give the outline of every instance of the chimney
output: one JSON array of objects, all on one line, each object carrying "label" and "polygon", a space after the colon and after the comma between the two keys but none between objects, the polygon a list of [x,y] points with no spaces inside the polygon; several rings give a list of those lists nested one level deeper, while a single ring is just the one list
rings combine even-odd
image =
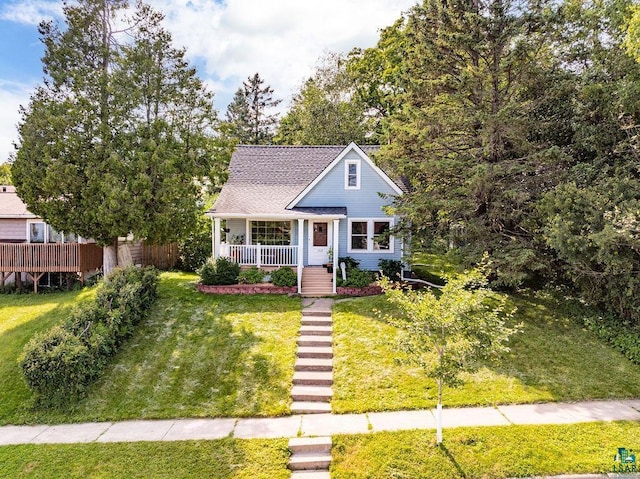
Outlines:
[{"label": "chimney", "polygon": [[2,186],[2,192],[5,193],[6,193],[7,189],[7,188],[6,186]]}]

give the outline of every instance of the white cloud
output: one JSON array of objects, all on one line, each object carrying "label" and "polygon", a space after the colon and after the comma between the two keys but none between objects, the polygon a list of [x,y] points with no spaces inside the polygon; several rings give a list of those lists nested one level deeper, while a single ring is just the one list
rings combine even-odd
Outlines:
[{"label": "white cloud", "polygon": [[[286,109],[291,95],[312,72],[319,57],[326,51],[347,52],[354,47],[367,47],[375,45],[381,29],[393,23],[400,15],[414,4],[415,0],[146,0],[155,8],[166,14],[165,27],[172,33],[175,45],[186,48],[188,57],[199,66],[199,74],[216,95],[216,104],[222,116],[235,91],[247,77],[258,72],[275,91],[275,97],[283,99],[280,109]],[[15,124],[19,121],[18,106],[27,102],[34,85],[18,86],[0,80],[0,162],[6,158],[16,137]],[[0,6],[0,20],[32,25],[38,24],[44,18],[61,17],[62,1],[32,0],[15,0]]]},{"label": "white cloud", "polygon": [[0,78],[0,163],[8,160],[10,153],[15,151],[13,145],[17,138],[17,131],[16,126],[20,120],[19,105],[27,105],[29,101],[30,95],[33,90],[33,86],[4,81]]},{"label": "white cloud", "polygon": [[224,89],[216,91],[217,96],[225,101],[217,103],[225,105],[244,79],[257,72],[273,87],[277,97],[288,99],[300,83],[312,73],[316,61],[324,51],[348,52],[352,47],[366,47],[375,45],[381,28],[391,24],[406,10],[414,4],[416,0],[272,0],[229,0],[224,4],[208,0],[156,0],[150,3],[166,14],[166,26],[172,33],[176,45],[185,46],[190,57],[204,64],[203,76],[214,76]]},{"label": "white cloud", "polygon": [[7,4],[0,12],[0,19],[23,24],[33,25],[37,25],[43,20],[57,18],[61,16],[63,6],[61,1],[34,0],[22,0]]}]

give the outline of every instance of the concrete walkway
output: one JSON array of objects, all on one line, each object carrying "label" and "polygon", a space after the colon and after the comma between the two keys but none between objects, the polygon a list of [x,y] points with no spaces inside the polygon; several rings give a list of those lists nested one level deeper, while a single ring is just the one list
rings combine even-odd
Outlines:
[{"label": "concrete walkway", "polygon": [[[336,434],[364,434],[381,431],[395,431],[417,429],[435,429],[435,419],[432,410],[423,410],[340,415],[330,414],[297,415],[275,418],[255,418],[187,419],[109,422],[59,425],[11,426],[0,427],[0,445],[21,444],[49,444],[103,442],[171,441],[220,439],[225,437],[246,438],[282,438],[324,436]],[[640,421],[640,400],[619,400],[570,403],[559,403],[447,409],[443,410],[443,427],[448,428],[466,426],[499,426],[535,424],[567,424],[585,422],[623,420]]]}]

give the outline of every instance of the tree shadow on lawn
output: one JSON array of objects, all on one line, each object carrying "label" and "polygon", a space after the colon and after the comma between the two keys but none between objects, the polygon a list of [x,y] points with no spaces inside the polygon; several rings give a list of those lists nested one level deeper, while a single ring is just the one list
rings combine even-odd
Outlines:
[{"label": "tree shadow on lawn", "polygon": [[640,367],[632,363],[593,334],[583,328],[580,317],[569,312],[553,298],[543,294],[510,296],[518,310],[515,320],[523,323],[523,331],[511,337],[511,352],[504,357],[498,365],[488,366],[494,373],[515,379],[527,389],[538,391],[543,397],[546,393],[550,400],[570,400],[636,397],[640,394]]},{"label": "tree shadow on lawn", "polygon": [[[289,390],[293,375],[295,341],[291,341],[290,352],[276,341],[281,328],[277,318],[296,317],[301,308],[300,301],[292,298],[243,298],[235,296],[208,296],[191,289],[185,281],[173,281],[163,278],[159,290],[160,296],[150,313],[112,359],[99,379],[87,389],[85,396],[65,407],[49,408],[37,406],[25,384],[16,361],[24,345],[33,334],[26,326],[19,327],[11,333],[23,337],[10,362],[7,380],[17,384],[11,388],[18,391],[12,399],[1,396],[8,393],[4,387],[0,390],[0,420],[11,423],[40,422],[52,423],[154,418],[282,415],[289,412]],[[73,309],[69,307],[64,311],[56,311],[56,317],[66,319]],[[49,312],[34,320],[41,321],[53,313]],[[251,318],[261,318],[258,325],[253,326]],[[297,331],[300,322],[293,321],[291,326]],[[43,331],[54,325],[54,320]]]}]

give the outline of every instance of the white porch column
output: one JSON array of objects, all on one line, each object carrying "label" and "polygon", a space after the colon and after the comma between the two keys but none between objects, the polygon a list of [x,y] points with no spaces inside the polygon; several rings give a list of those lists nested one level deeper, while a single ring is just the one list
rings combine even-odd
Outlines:
[{"label": "white porch column", "polygon": [[298,241],[297,264],[297,282],[298,294],[301,294],[302,284],[302,276],[304,257],[304,219],[298,218]]},{"label": "white porch column", "polygon": [[213,227],[212,225],[213,231],[213,256],[216,260],[220,255],[221,230],[221,222],[220,218],[213,218]]},{"label": "white porch column", "polygon": [[332,244],[333,254],[333,294],[337,294],[337,270],[339,266],[338,264],[339,250],[339,219],[333,219],[333,240]]}]

